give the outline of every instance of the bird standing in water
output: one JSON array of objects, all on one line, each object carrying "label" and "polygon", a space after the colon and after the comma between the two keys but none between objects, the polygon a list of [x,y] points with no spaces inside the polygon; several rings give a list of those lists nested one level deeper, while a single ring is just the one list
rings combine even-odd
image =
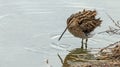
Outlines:
[{"label": "bird standing in water", "polygon": [[[100,18],[96,19],[95,15],[96,17],[97,13],[96,10],[90,11],[92,10],[85,10],[85,9],[81,12],[79,12],[71,15],[67,20],[67,26],[63,33],[62,34],[59,39],[60,40],[67,29],[68,29],[69,32],[76,37],[81,38],[82,38],[81,44],[82,42],[81,48],[83,49],[84,48],[83,45],[85,44],[85,48],[87,49],[87,44],[88,38],[90,34],[96,27],[100,26],[100,25],[102,21],[101,19],[100,21]],[[84,42],[85,39],[85,43]]]}]

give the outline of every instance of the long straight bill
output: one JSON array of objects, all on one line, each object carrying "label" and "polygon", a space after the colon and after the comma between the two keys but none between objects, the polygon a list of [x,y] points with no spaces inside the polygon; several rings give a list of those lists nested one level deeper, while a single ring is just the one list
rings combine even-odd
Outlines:
[{"label": "long straight bill", "polygon": [[59,38],[58,41],[60,41],[60,40],[68,28],[72,22],[70,22],[65,29]]},{"label": "long straight bill", "polygon": [[68,27],[69,26],[67,26],[59,38],[58,41],[60,41],[60,39],[61,39],[63,35],[66,31]]}]

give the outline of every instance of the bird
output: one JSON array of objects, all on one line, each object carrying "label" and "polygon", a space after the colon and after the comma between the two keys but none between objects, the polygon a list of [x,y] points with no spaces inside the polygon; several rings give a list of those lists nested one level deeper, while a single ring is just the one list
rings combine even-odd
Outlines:
[{"label": "bird", "polygon": [[[81,46],[82,49],[84,49],[84,43],[85,45],[85,49],[87,49],[87,45],[88,39],[91,34],[92,31],[94,31],[94,29],[101,25],[102,20],[100,18],[96,18],[97,12],[96,10],[87,10],[83,9],[83,11],[80,11],[71,15],[72,16],[68,17],[67,22],[66,20],[67,25],[65,29],[61,35],[58,40],[60,40],[61,39],[63,35],[66,31],[68,29],[69,32],[74,36],[82,39],[81,42],[82,45]],[[85,39],[85,44],[84,42]]]}]

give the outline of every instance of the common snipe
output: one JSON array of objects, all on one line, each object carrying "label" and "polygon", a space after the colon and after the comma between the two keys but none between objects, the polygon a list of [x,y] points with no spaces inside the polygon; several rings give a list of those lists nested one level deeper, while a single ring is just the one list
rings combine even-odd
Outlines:
[{"label": "common snipe", "polygon": [[[97,11],[95,10],[91,11],[93,10],[86,10],[84,9],[83,11],[73,14],[67,19],[67,26],[63,33],[62,34],[59,39],[59,41],[67,29],[68,29],[69,32],[76,37],[81,38],[82,38],[82,42],[81,40],[82,45],[81,48],[84,48],[83,45],[85,44],[85,48],[88,48],[87,47],[87,45],[88,37],[93,30],[97,27],[100,26],[100,25],[102,21],[102,20],[99,19],[101,18],[96,19]],[[83,40],[85,39],[85,43],[84,42]]]}]

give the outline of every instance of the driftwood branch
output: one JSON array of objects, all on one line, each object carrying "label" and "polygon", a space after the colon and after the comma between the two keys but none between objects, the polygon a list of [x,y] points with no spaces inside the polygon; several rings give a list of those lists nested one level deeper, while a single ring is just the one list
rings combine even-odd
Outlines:
[{"label": "driftwood branch", "polygon": [[120,41],[118,41],[105,47],[100,50],[100,52],[101,52],[106,49],[107,49],[112,46],[120,44]]}]

